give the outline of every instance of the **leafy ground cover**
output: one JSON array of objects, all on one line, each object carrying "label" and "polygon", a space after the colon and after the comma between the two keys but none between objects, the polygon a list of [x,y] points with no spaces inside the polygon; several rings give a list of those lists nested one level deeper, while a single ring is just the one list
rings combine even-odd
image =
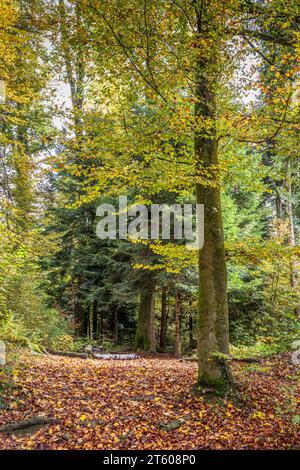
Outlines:
[{"label": "leafy ground cover", "polygon": [[128,361],[80,359],[50,356],[28,356],[23,358],[21,368],[12,370],[13,382],[9,400],[0,412],[0,425],[40,416],[52,418],[54,423],[36,427],[26,432],[10,434],[0,433],[0,449],[231,449],[291,449],[300,448],[299,407],[299,368],[291,363],[290,354],[284,354],[253,364],[233,363],[234,378],[239,384],[239,399],[211,399],[205,394],[195,396],[190,385],[197,372],[197,365],[193,362],[182,362],[169,358],[144,358]]}]

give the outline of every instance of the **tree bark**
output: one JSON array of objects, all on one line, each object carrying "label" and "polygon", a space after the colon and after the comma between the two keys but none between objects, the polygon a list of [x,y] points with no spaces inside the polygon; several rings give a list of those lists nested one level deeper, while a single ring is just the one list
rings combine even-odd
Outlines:
[{"label": "tree bark", "polygon": [[155,351],[155,342],[154,319],[154,287],[150,286],[146,291],[142,291],[140,296],[140,300],[138,316],[136,335],[135,344],[136,348],[147,351]]},{"label": "tree bark", "polygon": [[74,311],[75,323],[75,332],[78,337],[83,337],[85,336],[87,331],[86,328],[86,314],[84,309],[82,305],[79,301],[77,303],[75,299]]},{"label": "tree bark", "polygon": [[99,319],[97,312],[97,303],[98,302],[94,301],[94,305],[93,310],[94,308],[93,317],[93,333],[94,331],[93,337],[94,339],[98,339],[98,317]]},{"label": "tree bark", "polygon": [[[204,244],[199,253],[199,291],[197,325],[199,367],[198,368],[198,383],[219,388],[226,386],[231,377],[226,363],[217,357],[219,353],[229,354],[229,336],[227,290],[227,274],[225,256],[223,227],[221,206],[220,188],[217,181],[216,187],[202,185],[198,183],[196,187],[197,203],[204,205]],[[209,78],[212,62],[218,60],[217,54],[213,57],[208,58],[199,52],[199,57],[197,63],[195,117],[196,123],[206,121],[209,126],[207,130],[196,130],[194,138],[196,170],[200,172],[204,169],[209,174],[217,168],[218,164],[217,141],[215,121],[215,106],[214,86]],[[197,23],[198,39],[205,38],[202,31],[203,11],[197,13]],[[216,52],[219,45],[215,44]],[[206,18],[207,22],[211,18]]]},{"label": "tree bark", "polygon": [[[295,230],[294,224],[293,209],[292,196],[291,163],[288,159],[288,167],[287,190],[288,194],[287,209],[287,213],[289,224],[289,246],[293,249],[296,245]],[[290,281],[292,289],[297,289],[298,280],[297,263],[295,259],[291,259],[291,266]],[[300,316],[300,305],[296,306],[294,311],[297,316]]]},{"label": "tree bark", "polygon": [[162,289],[161,302],[161,315],[160,336],[160,349],[164,352],[166,348],[166,344],[167,324],[167,317],[168,313],[167,308],[167,293],[166,289]]},{"label": "tree bark", "polygon": [[180,358],[181,354],[181,295],[179,291],[176,292],[175,309],[175,352],[174,354],[176,358]]},{"label": "tree bark", "polygon": [[113,337],[114,345],[117,345],[118,341],[118,311],[116,307],[113,313]]},{"label": "tree bark", "polygon": [[100,313],[99,331],[99,338],[101,344],[103,342],[104,334],[104,317],[102,309]]},{"label": "tree bark", "polygon": [[94,332],[94,308],[93,301],[90,306],[89,313],[89,339],[92,340],[93,340]]},{"label": "tree bark", "polygon": [[191,314],[189,316],[189,346],[190,350],[193,350],[194,346],[193,328],[193,318]]}]

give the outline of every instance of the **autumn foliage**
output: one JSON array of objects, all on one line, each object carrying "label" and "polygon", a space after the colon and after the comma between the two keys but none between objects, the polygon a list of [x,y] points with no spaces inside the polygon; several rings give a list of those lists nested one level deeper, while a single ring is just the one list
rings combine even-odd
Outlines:
[{"label": "autumn foliage", "polygon": [[171,358],[147,357],[130,361],[113,361],[86,360],[55,357],[28,357],[22,365],[22,369],[13,371],[14,387],[8,403],[10,409],[0,411],[1,423],[13,422],[36,416],[47,416],[55,419],[57,423],[48,425],[32,433],[5,435],[0,432],[0,447],[8,449],[229,449],[291,449],[299,447],[299,383],[296,366],[292,365],[290,355],[286,354],[254,364],[234,363],[235,378],[240,384],[239,399],[213,398],[208,392],[197,396],[191,388],[191,383],[196,380],[197,365],[192,362],[181,362]]}]

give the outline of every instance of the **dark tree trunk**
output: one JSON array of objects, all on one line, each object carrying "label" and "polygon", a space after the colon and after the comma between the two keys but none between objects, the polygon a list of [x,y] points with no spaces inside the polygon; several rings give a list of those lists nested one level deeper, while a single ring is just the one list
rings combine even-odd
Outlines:
[{"label": "dark tree trunk", "polygon": [[99,318],[99,342],[102,343],[103,341],[103,334],[104,322],[103,311],[100,311]]},{"label": "dark tree trunk", "polygon": [[93,340],[94,336],[94,306],[92,302],[89,309],[89,339],[92,340]]},{"label": "dark tree trunk", "polygon": [[118,310],[116,307],[113,313],[113,340],[115,345],[117,345],[118,341]]},{"label": "dark tree trunk", "polygon": [[175,349],[174,354],[176,358],[180,358],[181,354],[181,295],[179,291],[176,292],[175,307]]},{"label": "dark tree trunk", "polygon": [[167,317],[168,313],[167,308],[167,293],[166,289],[162,289],[161,302],[161,314],[160,335],[160,349],[165,352],[166,344],[167,324]]},{"label": "dark tree trunk", "polygon": [[83,307],[80,303],[76,303],[74,308],[74,312],[76,325],[76,335],[80,337],[84,337],[86,334],[86,316],[85,311]]},{"label": "dark tree trunk", "polygon": [[194,343],[193,330],[193,318],[191,314],[189,316],[189,347],[191,351],[194,347]]},{"label": "dark tree trunk", "polygon": [[100,315],[98,311],[96,314],[96,328],[95,330],[96,334],[96,338],[99,342],[100,338]]},{"label": "dark tree trunk", "polygon": [[94,301],[93,314],[93,325],[94,339],[97,339],[98,335],[98,320],[97,307],[97,303],[98,302]]}]

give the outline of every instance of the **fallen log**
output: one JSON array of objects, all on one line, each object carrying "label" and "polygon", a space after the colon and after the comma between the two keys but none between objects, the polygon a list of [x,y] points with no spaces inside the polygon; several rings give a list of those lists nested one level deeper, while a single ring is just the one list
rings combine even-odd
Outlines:
[{"label": "fallen log", "polygon": [[92,350],[93,351],[89,354],[85,352],[81,353],[73,352],[66,352],[50,350],[48,348],[48,354],[53,355],[71,357],[86,359],[88,358],[101,359],[115,359],[126,360],[135,359],[139,357],[137,354],[133,353],[100,353],[96,351]]},{"label": "fallen log", "polygon": [[234,361],[250,363],[257,363],[261,362],[263,358],[260,358],[251,357],[247,358],[230,358]]},{"label": "fallen log", "polygon": [[100,353],[96,351],[93,350],[92,353],[92,357],[96,359],[104,359],[123,360],[130,360],[139,358],[139,356],[137,354],[133,353]]},{"label": "fallen log", "polygon": [[72,357],[86,359],[90,356],[86,353],[66,352],[49,350],[48,348],[48,353],[51,355],[64,356],[68,357]]},{"label": "fallen log", "polygon": [[47,417],[39,416],[32,418],[23,420],[19,422],[12,423],[4,425],[0,427],[0,432],[6,434],[11,434],[17,431],[19,431],[37,426],[41,426],[51,424],[57,423],[58,421],[56,419]]}]

